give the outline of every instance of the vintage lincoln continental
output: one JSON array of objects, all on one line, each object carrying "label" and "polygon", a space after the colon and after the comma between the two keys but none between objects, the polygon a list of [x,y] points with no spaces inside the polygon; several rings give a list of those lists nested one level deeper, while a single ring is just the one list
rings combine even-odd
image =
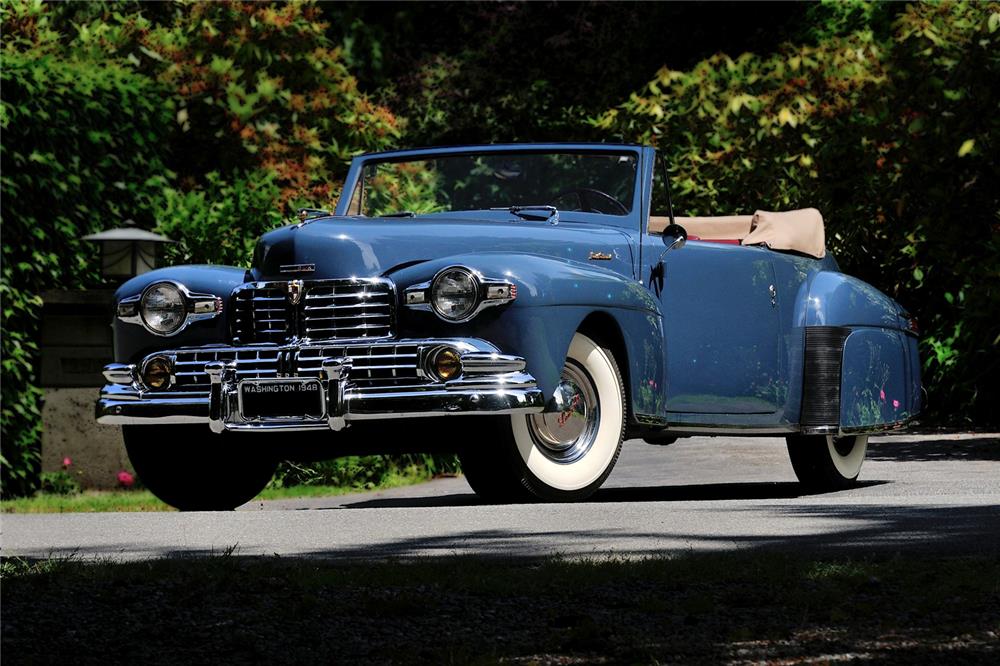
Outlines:
[{"label": "vintage lincoln continental", "polygon": [[335,213],[306,209],[297,222],[262,235],[249,267],[181,266],[150,271],[123,284],[116,294],[113,362],[95,410],[100,423],[122,425],[126,449],[141,479],[161,499],[181,509],[230,509],[251,499],[267,483],[280,459],[321,459],[362,452],[455,451],[472,488],[486,501],[581,500],[593,494],[608,477],[627,438],[663,445],[691,435],[770,435],[784,437],[794,471],[804,487],[818,490],[848,488],[858,477],[870,433],[902,427],[919,412],[922,397],[915,321],[900,305],[870,285],[844,274],[826,250],[822,217],[815,209],[725,217],[674,217],[664,161],[651,146],[598,144],[532,144],[436,148],[363,155],[353,160]]}]

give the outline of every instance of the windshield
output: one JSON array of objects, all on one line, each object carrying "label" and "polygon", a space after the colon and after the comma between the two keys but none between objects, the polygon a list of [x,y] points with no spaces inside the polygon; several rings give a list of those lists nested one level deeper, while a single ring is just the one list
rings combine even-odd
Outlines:
[{"label": "windshield", "polygon": [[373,162],[365,165],[360,181],[352,199],[351,212],[369,217],[476,210],[517,206],[552,206],[562,211],[579,211],[611,215],[626,215],[631,211],[637,171],[637,155],[633,153],[526,153],[522,152],[437,156],[425,158]]}]

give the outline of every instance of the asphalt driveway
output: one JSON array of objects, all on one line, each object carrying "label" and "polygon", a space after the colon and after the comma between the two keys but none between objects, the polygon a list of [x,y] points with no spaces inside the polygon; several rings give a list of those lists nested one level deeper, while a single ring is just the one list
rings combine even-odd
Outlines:
[{"label": "asphalt driveway", "polygon": [[461,476],[389,491],[316,499],[257,502],[230,513],[84,514],[7,515],[2,518],[3,555],[66,556],[129,559],[234,552],[246,555],[292,555],[346,559],[416,557],[462,554],[506,556],[639,556],[702,551],[752,550],[819,551],[826,553],[918,550],[951,553],[1000,552],[1000,436],[993,434],[934,435],[873,437],[859,487],[848,491],[805,496],[795,481],[782,440],[769,438],[693,438],[663,447],[628,441],[615,471],[592,501],[576,504],[480,505]]}]

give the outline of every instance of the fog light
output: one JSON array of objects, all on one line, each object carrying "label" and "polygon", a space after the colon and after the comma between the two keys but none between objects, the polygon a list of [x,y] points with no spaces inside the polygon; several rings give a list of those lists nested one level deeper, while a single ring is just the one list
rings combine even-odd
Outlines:
[{"label": "fog light", "polygon": [[459,355],[454,349],[445,348],[437,353],[434,358],[433,365],[434,372],[441,380],[446,381],[458,376],[461,372],[462,368],[461,360]]},{"label": "fog light", "polygon": [[170,384],[171,378],[171,365],[168,358],[163,357],[154,357],[145,363],[142,370],[142,375],[143,383],[150,388],[157,389],[167,388]]}]

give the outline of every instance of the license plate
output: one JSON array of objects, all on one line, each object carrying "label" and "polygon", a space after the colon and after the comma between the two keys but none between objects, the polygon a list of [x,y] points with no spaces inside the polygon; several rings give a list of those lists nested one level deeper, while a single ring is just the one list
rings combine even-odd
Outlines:
[{"label": "license plate", "polygon": [[280,380],[245,380],[240,383],[240,410],[243,418],[296,417],[322,418],[325,414],[323,392],[319,380],[297,379],[282,379]]}]

